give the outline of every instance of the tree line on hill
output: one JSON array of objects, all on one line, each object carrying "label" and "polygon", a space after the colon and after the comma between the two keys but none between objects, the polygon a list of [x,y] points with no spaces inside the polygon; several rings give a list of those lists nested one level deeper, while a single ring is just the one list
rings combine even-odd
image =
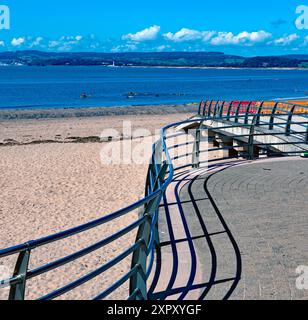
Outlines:
[{"label": "tree line on hill", "polygon": [[233,55],[229,55],[218,52],[172,52],[150,53],[89,53],[85,52],[75,53],[59,53],[35,51],[18,51],[14,52],[0,52],[0,65],[49,66],[138,66],[155,67],[159,66],[166,67],[221,67],[244,68],[308,68],[308,55],[263,56],[253,57],[245,57]]}]

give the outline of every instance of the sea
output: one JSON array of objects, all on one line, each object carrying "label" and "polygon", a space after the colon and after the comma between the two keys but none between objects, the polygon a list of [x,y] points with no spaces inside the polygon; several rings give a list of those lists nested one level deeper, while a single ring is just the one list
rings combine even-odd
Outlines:
[{"label": "sea", "polygon": [[166,104],[185,104],[197,102],[203,99],[220,100],[255,100],[308,98],[308,70],[236,69],[145,68],[123,67],[77,67],[63,66],[41,67],[17,66],[2,66],[0,70],[0,109],[8,108],[15,109],[76,108],[120,106],[159,105]]}]

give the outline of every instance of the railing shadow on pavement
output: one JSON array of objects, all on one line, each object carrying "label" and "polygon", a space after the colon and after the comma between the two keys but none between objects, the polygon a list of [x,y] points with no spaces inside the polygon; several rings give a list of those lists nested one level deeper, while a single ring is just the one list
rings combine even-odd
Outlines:
[{"label": "railing shadow on pavement", "polygon": [[[164,215],[168,229],[168,241],[161,241],[158,249],[155,274],[149,292],[149,298],[152,300],[164,300],[176,297],[179,301],[189,298],[190,293],[198,292],[196,299],[200,300],[205,300],[213,287],[224,284],[228,287],[221,298],[226,300],[230,297],[236,288],[241,278],[242,266],[241,254],[238,246],[233,236],[207,187],[207,183],[211,177],[222,170],[212,171],[220,167],[216,165],[213,165],[206,169],[201,169],[196,171],[194,177],[187,178],[187,173],[177,177],[175,189],[176,195],[178,201],[174,203],[169,203],[165,195],[161,207],[165,210],[159,214]],[[219,257],[212,237],[225,236],[226,240],[231,242],[234,252],[235,266],[235,275],[221,278],[217,275]],[[202,250],[208,250],[210,254],[210,261],[204,261],[206,269],[210,270],[208,281],[204,282],[197,281],[196,276],[196,267],[197,269],[196,257],[197,253],[195,241],[202,241]],[[176,279],[180,278],[179,271],[180,266],[179,257],[181,254],[178,245],[184,243],[189,244],[190,250],[189,249],[190,257],[186,256],[185,259],[193,261],[190,266],[190,270],[185,271],[190,274],[189,280],[182,280],[182,285],[176,284]],[[213,207],[219,221],[220,225],[219,231],[211,233],[209,231],[202,211],[204,208],[198,204],[205,201],[209,201]],[[167,285],[163,290],[159,284],[162,271],[162,251],[166,248],[170,248],[173,257],[172,261],[168,261],[172,266],[172,273]],[[172,206],[177,206],[181,213],[179,218],[187,231],[184,238],[176,237],[170,213]],[[199,181],[202,182],[204,190],[204,197],[196,197],[194,193],[194,184]],[[192,230],[187,222],[194,215],[195,215],[200,225],[197,229]],[[189,200],[182,200],[180,194],[184,188],[187,189],[184,193],[189,195]],[[224,164],[224,168],[231,168],[238,164],[234,162]],[[186,250],[184,254],[188,254]],[[179,190],[178,187],[182,184]]]},{"label": "railing shadow on pavement", "polygon": [[[0,280],[0,288],[10,287],[9,300],[24,300],[28,281],[77,260],[106,246],[132,232],[137,232],[136,241],[114,258],[110,259],[107,263],[85,275],[39,298],[41,300],[49,300],[58,298],[103,274],[130,256],[132,261],[130,270],[119,277],[116,282],[92,298],[98,301],[107,298],[124,284],[129,283],[128,300],[163,299],[173,293],[173,283],[176,273],[173,274],[166,291],[154,295],[155,282],[159,273],[160,249],[168,244],[160,242],[158,221],[161,204],[166,208],[166,192],[171,183],[179,178],[181,182],[181,174],[199,169],[204,165],[223,165],[234,160],[251,160],[259,157],[292,156],[307,152],[308,134],[308,107],[285,102],[201,101],[197,116],[189,120],[168,125],[161,130],[160,138],[153,146],[153,153],[147,174],[145,197],[139,201],[123,209],[86,224],[46,237],[8,248],[0,250],[0,259],[17,255],[17,262],[10,278]],[[138,220],[106,238],[83,249],[34,269],[29,269],[29,264],[33,250],[83,233],[109,223],[136,210],[142,211]],[[216,211],[235,249],[238,266],[235,278],[215,280],[215,258],[213,258],[212,275],[208,283],[198,284],[205,290],[200,298],[205,298],[210,287],[218,281],[232,281],[233,285],[225,298],[229,296],[239,280],[241,271],[240,257],[236,242],[218,210]],[[211,239],[199,213],[200,222],[204,233],[199,237],[204,237],[211,249],[212,257],[215,257],[215,249],[211,244]],[[187,286],[178,292],[183,300],[193,285],[194,265],[192,264],[190,280]],[[191,203],[198,215],[198,202],[190,191]],[[185,137],[185,142],[169,145],[168,142],[180,137]],[[188,243],[192,244],[193,238],[186,227]],[[210,142],[205,149],[201,148],[205,139]],[[154,272],[154,278],[151,284],[148,279]],[[225,135],[228,139],[228,144],[223,140]],[[274,137],[277,139],[270,142],[269,137]],[[195,261],[192,245],[192,261]],[[155,261],[158,268],[153,272]],[[205,185],[206,196],[210,197]],[[195,180],[189,181],[192,187]],[[172,242],[181,240],[172,238]],[[206,153],[206,160],[201,160]],[[185,216],[182,211],[182,217],[185,221]],[[185,153],[180,153],[183,147]],[[220,142],[217,136],[222,138]]]}]

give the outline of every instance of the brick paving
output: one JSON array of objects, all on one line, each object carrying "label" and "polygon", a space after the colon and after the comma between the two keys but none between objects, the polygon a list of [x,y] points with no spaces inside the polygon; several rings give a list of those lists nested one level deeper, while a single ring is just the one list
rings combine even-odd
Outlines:
[{"label": "brick paving", "polygon": [[161,273],[154,292],[168,292],[164,299],[199,299],[216,300],[225,299],[248,300],[275,300],[308,299],[308,291],[296,289],[296,267],[308,264],[308,160],[293,159],[287,160],[259,161],[243,165],[233,165],[210,172],[200,171],[189,173],[178,179],[167,193],[168,206],[162,207],[160,214],[160,238],[165,244],[162,249]]}]

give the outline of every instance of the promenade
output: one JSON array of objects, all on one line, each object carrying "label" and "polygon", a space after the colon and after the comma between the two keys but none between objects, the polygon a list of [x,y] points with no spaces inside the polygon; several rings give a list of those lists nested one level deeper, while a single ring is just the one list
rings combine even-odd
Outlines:
[{"label": "promenade", "polygon": [[161,253],[158,257],[151,292],[154,298],[187,300],[192,299],[220,300],[225,299],[255,300],[308,299],[308,292],[296,288],[297,266],[307,265],[308,259],[307,211],[308,203],[308,161],[300,158],[231,162],[220,167],[215,166],[208,169],[200,169],[177,176],[169,188],[160,211],[160,227]]}]

